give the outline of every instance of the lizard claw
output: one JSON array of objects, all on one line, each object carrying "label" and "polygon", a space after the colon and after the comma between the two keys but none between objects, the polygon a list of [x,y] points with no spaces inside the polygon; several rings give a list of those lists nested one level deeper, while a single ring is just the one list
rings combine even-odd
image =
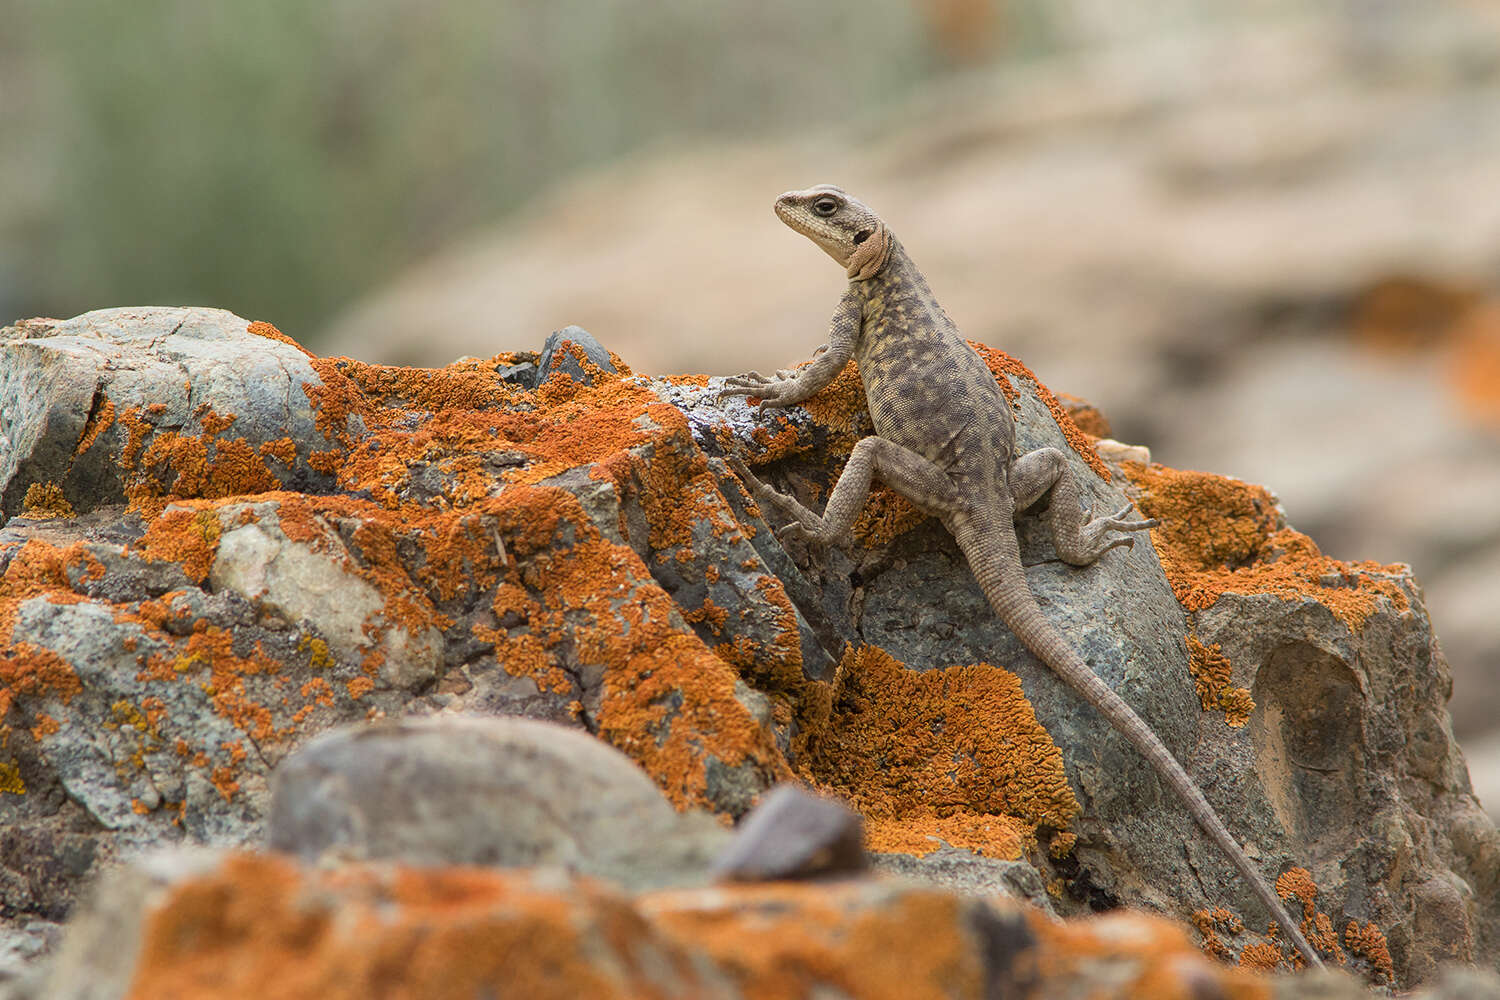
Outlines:
[{"label": "lizard claw", "polygon": [[803,524],[799,521],[793,521],[773,531],[776,538],[784,547],[790,541],[798,541],[804,544],[812,544],[814,539]]},{"label": "lizard claw", "polygon": [[796,372],[781,372],[773,379],[754,370],[743,375],[727,378],[719,394],[720,398],[736,396],[757,397],[761,399],[759,406],[761,410],[788,406],[801,397],[797,393],[798,381]]}]

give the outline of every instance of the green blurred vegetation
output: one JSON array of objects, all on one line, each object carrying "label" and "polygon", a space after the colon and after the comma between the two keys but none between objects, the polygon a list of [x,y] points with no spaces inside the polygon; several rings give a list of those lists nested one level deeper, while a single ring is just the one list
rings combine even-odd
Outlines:
[{"label": "green blurred vegetation", "polygon": [[688,0],[523,0],[493,5],[460,0],[269,0],[236,4],[197,0],[0,0],[0,131],[0,307],[7,315],[70,315],[100,306],[148,303],[213,303],[305,335],[341,306],[419,257],[500,216],[536,191],[574,170],[680,134],[727,136],[840,122],[899,96],[943,65],[921,5],[904,0],[784,0],[719,4]]}]

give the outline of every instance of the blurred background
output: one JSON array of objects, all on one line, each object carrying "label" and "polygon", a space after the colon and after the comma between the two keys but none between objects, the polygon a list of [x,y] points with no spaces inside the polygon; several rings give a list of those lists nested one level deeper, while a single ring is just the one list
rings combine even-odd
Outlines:
[{"label": "blurred background", "polygon": [[1017,354],[1052,387],[1101,406],[1121,439],[1150,446],[1156,459],[1268,484],[1295,523],[1335,556],[1411,563],[1421,580],[1456,681],[1452,708],[1483,802],[1500,814],[1500,6],[1485,0],[1194,3],[1187,0],[760,0],[740,2],[589,0],[269,0],[229,5],[180,0],[0,0],[0,320],[133,304],[206,304],[275,323],[317,352],[424,366],[538,346],[550,330],[579,322],[640,372],[730,372],[790,364],[818,344],[844,279],[832,263],[773,219],[769,202],[784,188],[839,182],[882,211],[966,334]]}]

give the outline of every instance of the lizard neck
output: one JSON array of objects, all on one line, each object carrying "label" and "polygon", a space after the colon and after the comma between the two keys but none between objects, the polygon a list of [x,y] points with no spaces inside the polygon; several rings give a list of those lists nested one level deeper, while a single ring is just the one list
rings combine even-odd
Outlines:
[{"label": "lizard neck", "polygon": [[911,287],[926,288],[925,279],[900,242],[886,230],[887,237],[879,257],[879,266],[860,276],[855,276],[855,262],[850,263],[850,283],[858,289],[866,300],[882,298],[895,290]]},{"label": "lizard neck", "polygon": [[894,253],[900,251],[900,245],[891,231],[882,221],[864,241],[856,245],[847,265],[847,275],[851,281],[860,281],[873,279],[887,269]]}]

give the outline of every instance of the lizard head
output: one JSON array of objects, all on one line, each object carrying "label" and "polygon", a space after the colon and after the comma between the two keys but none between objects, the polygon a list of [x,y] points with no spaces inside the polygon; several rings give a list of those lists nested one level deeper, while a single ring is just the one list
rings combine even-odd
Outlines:
[{"label": "lizard head", "polygon": [[803,190],[786,192],[776,199],[774,209],[778,217],[792,229],[806,236],[843,267],[852,281],[874,277],[884,267],[889,257],[893,240],[887,226],[871,209],[836,186],[819,185]]}]

